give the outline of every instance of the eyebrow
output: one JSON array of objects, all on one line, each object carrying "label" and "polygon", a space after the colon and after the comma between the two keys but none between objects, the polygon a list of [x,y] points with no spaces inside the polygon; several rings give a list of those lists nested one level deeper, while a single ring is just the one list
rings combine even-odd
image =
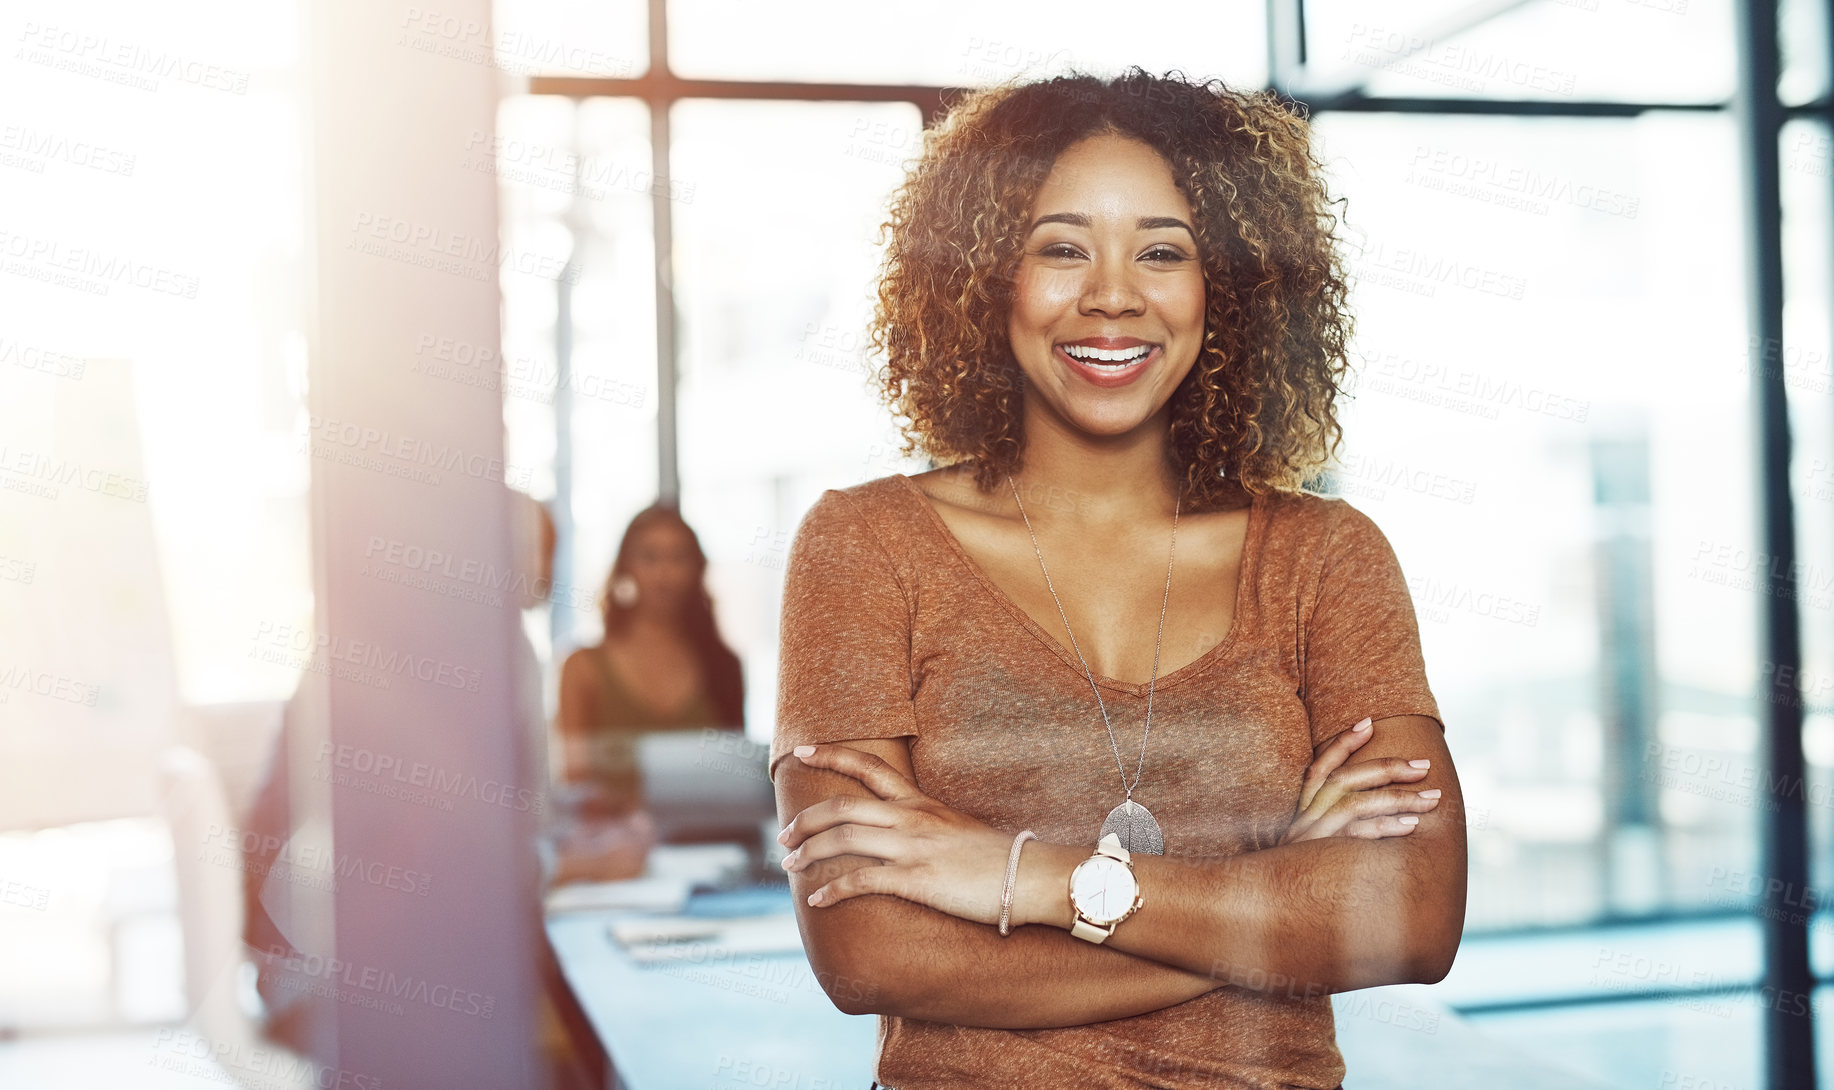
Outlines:
[{"label": "eyebrow", "polygon": [[[1027,230],[1028,236],[1040,226],[1050,223],[1061,223],[1086,229],[1092,226],[1091,217],[1081,213],[1063,212],[1044,215],[1036,219]],[[1146,230],[1169,228],[1179,228],[1185,230],[1195,242],[1195,233],[1189,224],[1175,217],[1157,216],[1142,216],[1136,222],[1137,229]]]}]

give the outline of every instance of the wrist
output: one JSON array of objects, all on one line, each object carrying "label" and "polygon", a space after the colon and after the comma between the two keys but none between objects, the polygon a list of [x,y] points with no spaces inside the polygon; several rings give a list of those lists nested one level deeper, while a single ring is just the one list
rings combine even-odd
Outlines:
[{"label": "wrist", "polygon": [[1054,844],[1035,840],[1027,843],[1023,848],[1016,877],[1011,925],[1045,924],[1068,931],[1076,916],[1069,898],[1069,880],[1073,868],[1089,855],[1091,850],[1072,845]]}]

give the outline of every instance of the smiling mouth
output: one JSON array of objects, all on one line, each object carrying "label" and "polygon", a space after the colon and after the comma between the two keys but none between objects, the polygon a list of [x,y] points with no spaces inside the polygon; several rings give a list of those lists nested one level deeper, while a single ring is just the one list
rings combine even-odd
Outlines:
[{"label": "smiling mouth", "polygon": [[1150,344],[1142,344],[1123,349],[1102,349],[1079,345],[1061,345],[1061,351],[1081,363],[1101,371],[1122,371],[1144,360],[1157,346]]}]

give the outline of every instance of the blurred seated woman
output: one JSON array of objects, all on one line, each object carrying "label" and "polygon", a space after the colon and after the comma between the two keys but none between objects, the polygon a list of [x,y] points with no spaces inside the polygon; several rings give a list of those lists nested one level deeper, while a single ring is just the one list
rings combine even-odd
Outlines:
[{"label": "blurred seated woman", "polygon": [[674,505],[658,503],[637,514],[626,528],[601,599],[605,636],[601,643],[573,651],[561,668],[557,714],[565,787],[558,793],[573,817],[573,833],[563,841],[557,882],[575,878],[614,879],[639,874],[655,835],[642,806],[642,785],[636,758],[636,738],[645,732],[744,726],[741,661],[721,638],[704,580],[707,562],[694,533]]}]

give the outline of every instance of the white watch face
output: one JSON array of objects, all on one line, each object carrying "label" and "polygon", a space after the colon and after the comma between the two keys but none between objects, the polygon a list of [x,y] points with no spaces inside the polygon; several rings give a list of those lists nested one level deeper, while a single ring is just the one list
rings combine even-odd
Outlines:
[{"label": "white watch face", "polygon": [[1137,884],[1132,870],[1120,861],[1104,856],[1094,856],[1080,864],[1073,876],[1071,891],[1073,905],[1082,916],[1100,926],[1120,919],[1132,908],[1137,892]]}]

